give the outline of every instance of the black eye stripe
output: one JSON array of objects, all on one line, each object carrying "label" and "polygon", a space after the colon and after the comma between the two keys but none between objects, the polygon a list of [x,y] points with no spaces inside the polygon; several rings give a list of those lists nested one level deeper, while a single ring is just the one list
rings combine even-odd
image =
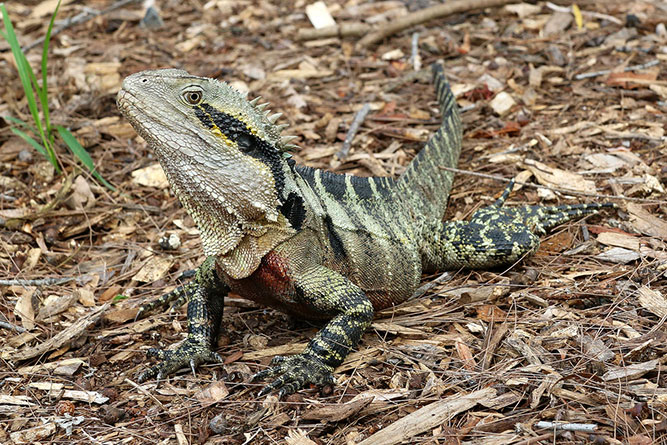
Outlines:
[{"label": "black eye stripe", "polygon": [[234,117],[218,110],[209,104],[202,103],[194,108],[195,114],[202,124],[210,129],[217,127],[224,136],[237,144],[239,149],[256,159],[258,159],[269,167],[272,173],[280,199],[282,200],[285,177],[283,169],[283,162],[282,153],[272,145],[256,136],[250,131],[245,123]]}]

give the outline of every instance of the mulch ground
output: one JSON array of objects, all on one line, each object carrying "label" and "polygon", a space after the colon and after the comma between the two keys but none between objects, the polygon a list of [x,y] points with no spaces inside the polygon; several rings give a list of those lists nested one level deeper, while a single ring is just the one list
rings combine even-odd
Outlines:
[{"label": "mulch ground", "polygon": [[[54,35],[48,67],[52,120],[69,128],[90,153],[99,172],[118,189],[114,192],[97,183],[62,145],[57,149],[64,172],[58,175],[46,159],[10,131],[10,122],[0,122],[0,278],[7,280],[0,289],[0,443],[184,444],[189,443],[254,444],[542,444],[555,443],[638,444],[667,443],[667,183],[666,113],[667,109],[667,5],[660,0],[596,1],[519,4],[458,13],[416,25],[362,48],[359,35],[302,38],[314,28],[306,13],[307,2],[222,0],[159,3],[163,27],[139,25],[146,12],[137,2],[113,9],[111,0],[64,1],[57,18],[66,19],[93,10],[105,12]],[[161,383],[136,384],[135,375],[149,365],[145,349],[176,345],[186,334],[185,308],[133,320],[138,306],[174,288],[203,258],[196,227],[170,191],[153,154],[116,110],[115,97],[124,76],[148,68],[173,67],[226,81],[268,101],[296,137],[296,162],[354,175],[399,175],[438,125],[439,116],[428,74],[428,65],[441,58],[463,111],[464,143],[446,218],[463,220],[498,196],[512,176],[524,184],[512,194],[509,205],[614,201],[619,208],[561,226],[544,237],[538,253],[505,271],[453,271],[441,276],[425,276],[421,295],[377,316],[358,348],[338,370],[336,387],[306,389],[283,400],[256,396],[261,384],[249,381],[274,355],[298,352],[318,327],[232,295],[228,297],[217,349],[226,363],[182,371]],[[325,3],[337,24],[366,24],[378,30],[421,8],[435,5],[431,1],[331,2]],[[0,40],[0,115],[31,119],[7,42]],[[10,2],[6,6],[24,46],[44,35],[55,1]],[[336,156],[358,111],[367,103],[370,109],[345,156]],[[37,69],[41,46],[28,51],[28,58]],[[170,236],[180,246],[170,250],[159,239]],[[18,281],[70,277],[69,282]]]}]

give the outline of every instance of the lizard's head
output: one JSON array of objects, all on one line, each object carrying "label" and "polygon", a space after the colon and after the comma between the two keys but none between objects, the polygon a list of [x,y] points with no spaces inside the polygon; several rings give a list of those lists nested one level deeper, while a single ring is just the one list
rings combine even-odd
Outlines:
[{"label": "lizard's head", "polygon": [[280,134],[283,127],[273,124],[280,114],[271,116],[263,110],[267,104],[257,105],[257,100],[248,101],[245,95],[223,82],[191,75],[181,70],[166,69],[140,72],[127,77],[117,97],[119,109],[137,131],[155,151],[174,189],[182,201],[190,201],[190,206],[212,201],[223,204],[223,210],[243,220],[255,220],[264,217],[275,221],[285,181],[285,149],[291,145]]}]

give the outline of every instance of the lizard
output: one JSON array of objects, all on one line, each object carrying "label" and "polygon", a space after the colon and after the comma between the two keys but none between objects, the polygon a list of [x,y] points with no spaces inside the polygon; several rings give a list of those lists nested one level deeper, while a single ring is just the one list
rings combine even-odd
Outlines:
[{"label": "lizard", "polygon": [[289,153],[291,139],[281,134],[286,126],[275,123],[281,114],[271,114],[257,97],[252,100],[223,81],[195,76],[178,69],[147,70],[126,77],[116,99],[121,113],[154,151],[174,192],[199,229],[205,258],[190,282],[139,308],[142,315],[155,308],[187,304],[188,335],[175,350],[149,349],[148,354],[158,362],[138,375],[138,381],[159,380],[183,367],[223,361],[214,348],[221,322],[225,296],[231,292],[264,305],[275,307],[303,319],[323,320],[324,325],[298,355],[274,357],[268,367],[254,375],[253,380],[271,379],[259,395],[277,391],[281,397],[311,385],[334,384],[333,371],[359,342],[377,311],[403,302],[414,293],[424,273],[464,268],[481,269],[510,266],[538,248],[541,235],[558,225],[614,204],[598,203],[551,206],[505,207],[513,181],[493,204],[476,211],[468,221],[443,221],[454,173],[441,167],[456,167],[461,150],[462,127],[458,106],[441,64],[433,64],[433,78],[442,124],[398,178],[357,176],[338,174],[297,164]]}]

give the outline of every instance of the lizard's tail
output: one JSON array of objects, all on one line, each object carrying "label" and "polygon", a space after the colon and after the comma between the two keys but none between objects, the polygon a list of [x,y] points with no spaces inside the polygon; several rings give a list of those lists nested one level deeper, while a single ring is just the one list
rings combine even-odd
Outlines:
[{"label": "lizard's tail", "polygon": [[440,168],[441,166],[453,168],[457,165],[461,148],[462,132],[459,112],[455,97],[444,74],[442,65],[433,63],[432,68],[434,83],[442,116],[442,123],[440,127],[409,165],[405,171],[398,180],[398,186],[415,216],[424,218],[423,222],[430,223],[440,222],[443,218],[454,174],[453,172]]}]

